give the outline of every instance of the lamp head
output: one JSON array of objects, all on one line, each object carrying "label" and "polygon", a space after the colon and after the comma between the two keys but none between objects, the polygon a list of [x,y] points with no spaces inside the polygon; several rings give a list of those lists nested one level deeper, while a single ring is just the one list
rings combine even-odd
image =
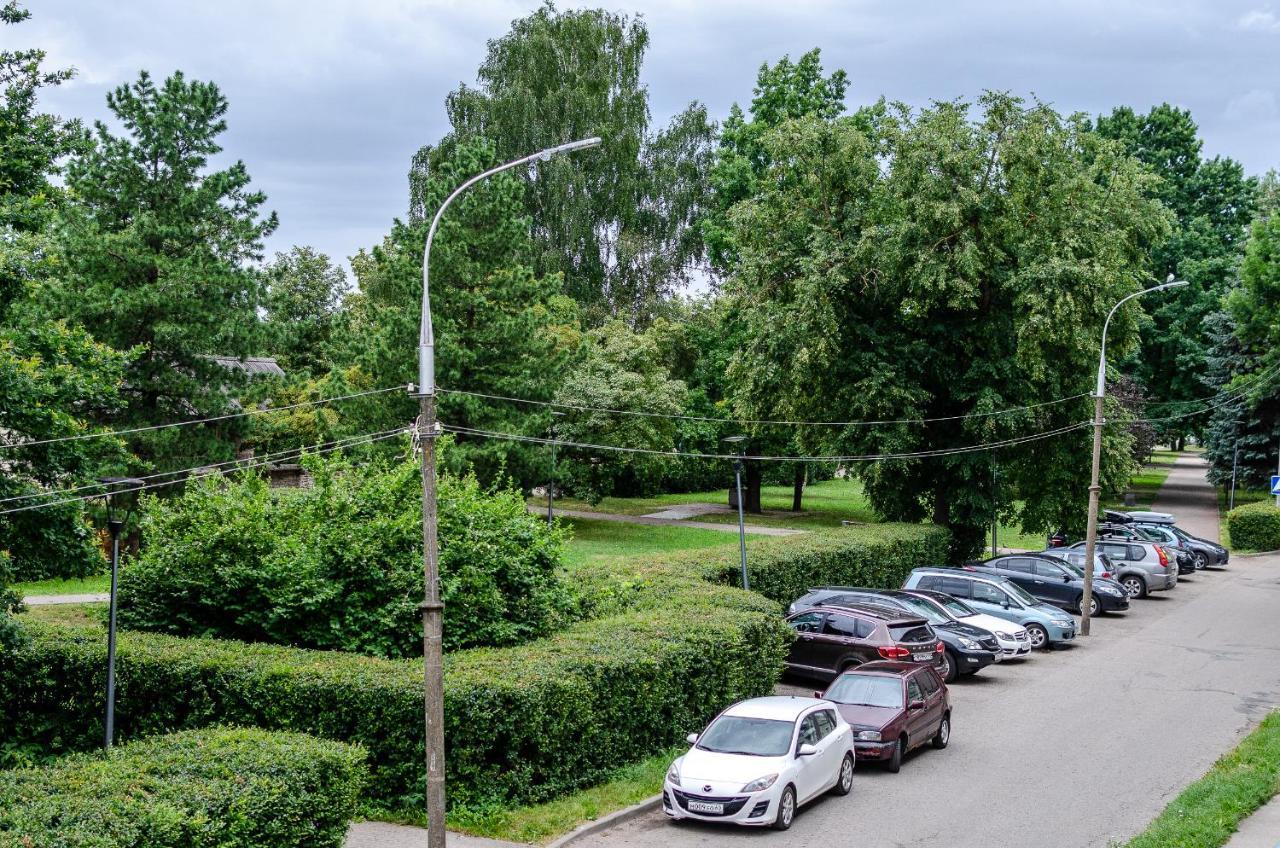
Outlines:
[{"label": "lamp head", "polygon": [[145,485],[143,481],[137,478],[125,477],[103,477],[98,480],[107,487],[104,493],[107,515],[107,521],[109,528],[116,532],[123,526],[132,510],[137,497],[137,487]]},{"label": "lamp head", "polygon": [[585,139],[577,140],[546,149],[539,154],[539,159],[545,161],[560,153],[565,153],[583,149],[593,148],[602,144],[602,140],[599,136]]}]

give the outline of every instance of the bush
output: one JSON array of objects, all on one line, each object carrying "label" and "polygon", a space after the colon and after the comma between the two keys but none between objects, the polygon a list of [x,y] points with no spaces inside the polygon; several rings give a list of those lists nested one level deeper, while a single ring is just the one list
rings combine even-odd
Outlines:
[{"label": "bush", "polygon": [[42,768],[0,772],[0,845],[21,848],[80,846],[87,848],[239,848],[294,848],[298,846],[342,846],[364,776],[363,752],[355,747],[295,734],[271,733],[255,729],[216,728],[153,738],[118,747],[108,754],[78,755]]},{"label": "bush", "polygon": [[[752,549],[752,580],[770,599],[735,588],[738,552],[691,552],[647,560],[624,558],[575,570],[584,608],[598,618],[576,623],[560,633],[517,647],[460,651],[445,657],[445,711],[450,803],[535,803],[595,782],[620,765],[668,748],[733,701],[771,693],[792,637],[778,607],[812,584],[838,582],[896,586],[909,567],[938,560],[947,543],[946,532],[922,526],[886,525],[835,530],[763,541]],[[370,800],[393,809],[421,808],[425,778],[422,749],[422,669],[418,662],[255,644],[126,632],[119,638],[117,727],[124,738],[220,722],[298,731],[362,744],[370,754]],[[100,697],[105,671],[105,640],[101,631],[25,620],[26,646],[0,659],[0,738],[34,741],[48,753],[88,748],[101,737]]]},{"label": "bush", "polygon": [[1267,500],[1238,507],[1227,514],[1227,524],[1232,548],[1244,550],[1265,551],[1280,550],[1280,509]]},{"label": "bush", "polygon": [[[181,635],[212,636],[398,657],[421,655],[422,546],[420,476],[417,462],[355,469],[340,459],[309,458],[306,462],[314,478],[314,489],[273,491],[257,476],[194,480],[180,499],[143,499],[143,551],[121,576],[119,617],[122,627]],[[515,490],[484,492],[474,478],[442,477],[439,482],[440,571],[445,613],[445,650],[518,644],[545,635],[567,622],[574,608],[573,595],[558,570],[565,536],[526,512],[523,498]]]}]

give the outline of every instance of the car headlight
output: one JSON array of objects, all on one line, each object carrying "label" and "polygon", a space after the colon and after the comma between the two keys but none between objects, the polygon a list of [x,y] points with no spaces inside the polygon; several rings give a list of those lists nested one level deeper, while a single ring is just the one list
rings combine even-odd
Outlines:
[{"label": "car headlight", "polygon": [[667,781],[679,787],[681,780],[678,762],[673,762],[669,769],[666,777]]},{"label": "car headlight", "polygon": [[1106,585],[1101,585],[1096,587],[1100,593],[1113,596],[1119,596],[1123,593],[1114,587]]},{"label": "car headlight", "polygon": [[758,792],[768,789],[777,781],[778,774],[774,773],[757,779],[743,786],[741,792],[748,793]]},{"label": "car headlight", "polygon": [[998,638],[1008,641],[1012,641],[1015,638],[1013,634],[1001,631],[996,631],[995,634]]},{"label": "car headlight", "polygon": [[961,646],[968,650],[977,650],[981,647],[979,643],[966,637],[959,637],[958,640]]},{"label": "car headlight", "polygon": [[1061,627],[1068,627],[1072,626],[1074,622],[1068,619],[1053,619],[1052,622],[1054,624]]},{"label": "car headlight", "polygon": [[864,730],[862,731],[858,731],[855,738],[860,741],[881,741],[881,733],[877,730]]}]

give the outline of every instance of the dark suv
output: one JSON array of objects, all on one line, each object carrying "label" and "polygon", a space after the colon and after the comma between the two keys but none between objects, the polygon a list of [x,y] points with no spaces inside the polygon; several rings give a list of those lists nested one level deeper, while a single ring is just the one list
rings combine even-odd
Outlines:
[{"label": "dark suv", "polygon": [[785,662],[786,668],[795,673],[820,679],[831,679],[844,671],[872,661],[895,660],[930,664],[941,673],[945,659],[945,647],[925,619],[888,606],[864,604],[825,607],[796,613],[787,618],[788,624],[796,631],[797,637]]},{"label": "dark suv", "polygon": [[998,660],[1000,649],[995,636],[988,631],[954,620],[936,609],[932,604],[910,593],[899,590],[882,590],[869,588],[836,586],[811,589],[789,606],[789,613],[821,607],[867,604],[890,606],[907,614],[925,618],[945,647],[943,667],[939,671],[944,681],[950,683],[961,675],[973,674]]},{"label": "dark suv", "polygon": [[[1023,553],[993,558],[974,565],[1008,578],[1039,600],[1067,610],[1080,611],[1083,594],[1083,576],[1067,566],[1058,558],[1043,554]],[[1129,609],[1129,597],[1125,589],[1118,582],[1104,578],[1094,578],[1092,589],[1093,598],[1090,608],[1090,615]]]}]

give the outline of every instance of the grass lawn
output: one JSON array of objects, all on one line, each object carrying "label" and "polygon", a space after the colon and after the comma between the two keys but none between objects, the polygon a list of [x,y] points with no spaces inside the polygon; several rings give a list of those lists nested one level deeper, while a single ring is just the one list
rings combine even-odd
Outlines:
[{"label": "grass lawn", "polygon": [[55,623],[73,625],[90,625],[105,626],[106,603],[90,603],[86,604],[61,604],[28,606],[24,615],[32,618]]},{"label": "grass lawn", "polygon": [[97,575],[85,578],[55,579],[13,584],[13,588],[25,595],[85,594],[90,593],[108,592],[110,587],[110,575]]},{"label": "grass lawn", "polygon": [[1217,848],[1228,841],[1243,819],[1269,801],[1280,789],[1280,711],[1272,713],[1232,751],[1219,760],[1205,776],[1189,786],[1170,803],[1148,828],[1128,843],[1127,848]]},{"label": "grass lawn", "polygon": [[696,528],[639,525],[617,522],[582,519],[562,519],[573,529],[573,538],[567,547],[564,564],[570,570],[599,559],[620,556],[636,556],[665,553],[680,550],[728,547],[736,549],[738,543],[737,534]]},{"label": "grass lawn", "polygon": [[544,804],[510,809],[451,809],[448,815],[448,828],[476,836],[518,842],[546,843],[584,823],[639,802],[658,793],[669,765],[685,748],[679,748],[621,768],[607,782]]},{"label": "grass lawn", "polygon": [[[1132,476],[1127,490],[1135,494],[1135,508],[1145,508],[1150,506],[1171,470],[1178,453],[1171,450],[1157,449],[1153,453],[1151,458],[1138,473]],[[1122,492],[1103,504],[1104,508],[1126,509]]]}]

